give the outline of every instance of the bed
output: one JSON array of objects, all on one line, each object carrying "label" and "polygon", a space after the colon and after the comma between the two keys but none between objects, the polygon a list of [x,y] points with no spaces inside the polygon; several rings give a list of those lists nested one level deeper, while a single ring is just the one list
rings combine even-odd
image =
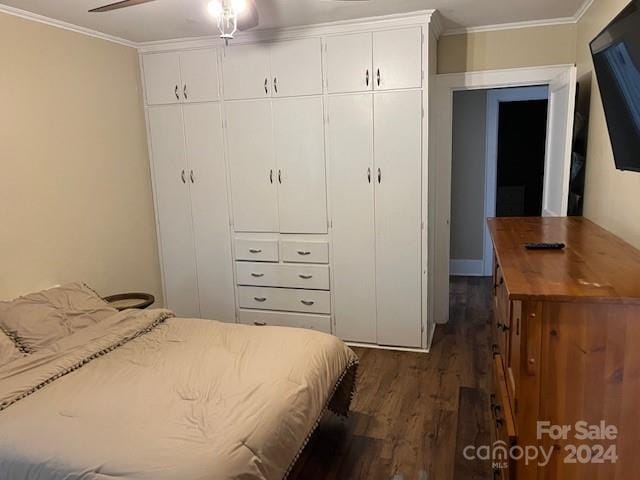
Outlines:
[{"label": "bed", "polygon": [[326,409],[346,416],[353,391],[357,364],[357,356],[336,337],[300,329],[245,326],[198,319],[176,318],[170,310],[114,311],[84,284],[72,284],[0,304],[0,479],[137,479],[154,480],[177,479],[285,479]]}]

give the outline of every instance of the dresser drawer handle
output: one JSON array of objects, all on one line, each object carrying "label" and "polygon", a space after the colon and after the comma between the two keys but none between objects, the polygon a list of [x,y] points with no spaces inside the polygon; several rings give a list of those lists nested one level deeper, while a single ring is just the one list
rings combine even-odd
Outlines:
[{"label": "dresser drawer handle", "polygon": [[310,251],[306,251],[298,250],[297,253],[302,256],[307,256],[311,254],[311,252]]},{"label": "dresser drawer handle", "polygon": [[306,306],[311,306],[315,304],[315,302],[313,301],[309,301],[301,300],[301,303],[305,305]]},{"label": "dresser drawer handle", "polygon": [[267,324],[263,322],[254,322],[254,325],[257,326],[267,326]]},{"label": "dresser drawer handle", "polygon": [[262,273],[251,273],[251,276],[257,278],[265,277],[264,276],[264,274]]},{"label": "dresser drawer handle", "polygon": [[267,300],[266,297],[254,297],[254,300],[261,303],[266,301]]},{"label": "dresser drawer handle", "polygon": [[308,280],[313,278],[313,275],[309,275],[301,274],[300,273],[299,278],[303,279]]},{"label": "dresser drawer handle", "polygon": [[262,253],[262,250],[260,249],[250,249],[249,252],[253,254],[257,254]]}]

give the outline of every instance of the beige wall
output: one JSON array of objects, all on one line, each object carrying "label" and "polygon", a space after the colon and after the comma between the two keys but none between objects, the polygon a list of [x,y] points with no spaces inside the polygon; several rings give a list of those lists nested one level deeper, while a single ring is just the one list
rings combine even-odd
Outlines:
[{"label": "beige wall", "polygon": [[438,73],[454,73],[485,70],[574,63],[576,52],[576,25],[563,25],[504,30],[445,36],[441,37],[438,48]]},{"label": "beige wall", "polygon": [[486,112],[487,90],[482,90],[454,92],[453,113],[452,181],[451,226],[451,260],[483,260],[483,255],[485,174],[486,160],[485,154],[486,140]]},{"label": "beige wall", "polygon": [[589,42],[628,4],[628,0],[596,0],[578,24],[577,56],[578,76],[582,82],[591,83],[590,92],[587,88],[585,101],[590,96],[590,119],[588,143],[584,215],[640,249],[640,173],[616,171],[599,90],[593,71],[593,66],[589,49]]},{"label": "beige wall", "polygon": [[2,180],[0,191],[0,298],[6,298],[54,284],[76,280],[85,281],[104,295],[122,291],[141,290],[162,297],[145,129],[137,57],[134,49],[0,13],[0,165]]}]

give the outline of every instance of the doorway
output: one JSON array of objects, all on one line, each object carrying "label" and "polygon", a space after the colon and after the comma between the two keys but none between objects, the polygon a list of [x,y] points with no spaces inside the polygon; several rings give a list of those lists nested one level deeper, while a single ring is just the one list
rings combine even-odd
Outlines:
[{"label": "doorway", "polygon": [[493,250],[486,219],[493,217],[537,217],[543,215],[545,170],[549,101],[549,86],[535,86],[531,87],[494,89],[487,91],[485,201],[483,222],[484,234],[483,243],[482,276],[492,276]]},{"label": "doorway", "polygon": [[548,89],[545,85],[532,87],[470,90],[454,92],[452,162],[450,270],[453,276],[491,276],[492,250],[486,218],[498,216],[538,216],[542,214],[547,126]]}]

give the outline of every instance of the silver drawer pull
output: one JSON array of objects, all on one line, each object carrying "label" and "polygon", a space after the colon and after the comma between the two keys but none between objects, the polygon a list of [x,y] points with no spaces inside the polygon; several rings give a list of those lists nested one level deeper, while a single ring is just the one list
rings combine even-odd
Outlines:
[{"label": "silver drawer pull", "polygon": [[262,273],[251,273],[251,276],[257,278],[265,277],[264,276],[264,274]]},{"label": "silver drawer pull", "polygon": [[263,322],[254,322],[254,325],[257,326],[267,326],[267,324]]},{"label": "silver drawer pull", "polygon": [[250,249],[249,252],[253,254],[257,254],[262,253],[262,250],[260,249]]},{"label": "silver drawer pull", "polygon": [[315,302],[313,301],[309,301],[301,300],[301,303],[307,306],[311,306],[314,305]]},{"label": "silver drawer pull", "polygon": [[309,251],[304,251],[298,250],[297,253],[302,256],[307,256],[311,254],[311,252]]},{"label": "silver drawer pull", "polygon": [[266,297],[254,297],[254,300],[261,303],[266,301],[267,300]]},{"label": "silver drawer pull", "polygon": [[314,276],[310,275],[299,274],[299,278],[307,280],[314,278],[312,277]]}]

